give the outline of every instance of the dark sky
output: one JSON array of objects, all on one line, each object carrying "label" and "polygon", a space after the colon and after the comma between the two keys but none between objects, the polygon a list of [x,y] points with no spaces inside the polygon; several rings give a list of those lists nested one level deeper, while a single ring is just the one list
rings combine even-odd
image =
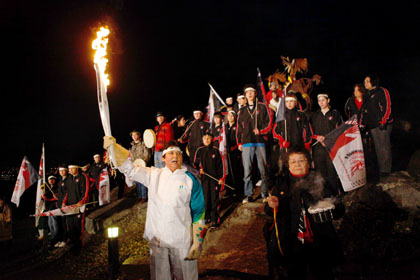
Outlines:
[{"label": "dark sky", "polygon": [[109,72],[111,79],[108,95],[113,135],[126,147],[130,143],[129,132],[135,128],[143,130],[154,126],[156,111],[165,111],[171,120],[176,114],[182,113],[189,116],[196,107],[204,108],[207,104],[210,82],[223,98],[236,95],[245,83],[255,83],[257,66],[265,78],[282,66],[280,55],[296,58],[305,57],[309,60],[308,77],[315,73],[322,76],[324,83],[320,89],[328,91],[332,97],[332,105],[341,111],[345,101],[352,93],[352,85],[362,81],[366,73],[377,73],[391,93],[395,117],[414,121],[418,115],[416,102],[420,101],[418,84],[420,57],[418,34],[420,5],[417,1],[400,1],[387,4],[382,1],[293,1],[220,1],[181,1],[126,1],[122,0],[86,1],[10,1],[0,4],[2,66],[1,85],[2,98],[0,114],[2,127],[0,165],[18,165],[25,154],[37,168],[42,142],[46,145],[47,167],[62,162],[80,163],[86,160],[91,161],[93,154],[101,151],[103,133],[97,105],[95,72],[93,68],[91,43],[95,36],[93,32],[100,22],[109,24],[113,35],[110,39]]}]

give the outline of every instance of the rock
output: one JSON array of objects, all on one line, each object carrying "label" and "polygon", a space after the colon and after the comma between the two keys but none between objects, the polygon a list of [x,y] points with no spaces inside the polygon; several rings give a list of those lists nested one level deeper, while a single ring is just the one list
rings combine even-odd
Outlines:
[{"label": "rock", "polygon": [[[343,218],[335,222],[342,245],[346,255],[346,264],[341,268],[344,274],[350,274],[355,270],[350,267],[357,266],[362,275],[373,275],[382,279],[387,279],[386,270],[394,271],[401,264],[395,261],[403,259],[410,263],[419,258],[418,246],[420,239],[419,210],[417,206],[420,204],[420,190],[419,185],[405,170],[391,174],[388,178],[377,185],[369,184],[346,194],[342,200],[346,208],[346,213]],[[410,265],[411,272],[418,273],[417,269]]]},{"label": "rock", "polygon": [[420,207],[420,182],[416,182],[408,173],[407,171],[401,171],[392,174],[380,183],[376,185],[381,187],[383,191],[386,191],[390,196],[398,207],[410,213],[410,215],[415,215],[420,212],[419,205]]},{"label": "rock", "polygon": [[419,180],[420,178],[420,150],[417,150],[411,157],[408,164],[407,169],[408,173],[417,180]]},{"label": "rock", "polygon": [[115,200],[110,203],[99,208],[90,213],[86,216],[85,223],[85,228],[86,232],[90,234],[94,234],[103,231],[103,229],[115,223],[119,220],[126,216],[131,211],[130,209],[136,202],[136,198],[131,190],[125,198],[119,199],[113,196]]}]

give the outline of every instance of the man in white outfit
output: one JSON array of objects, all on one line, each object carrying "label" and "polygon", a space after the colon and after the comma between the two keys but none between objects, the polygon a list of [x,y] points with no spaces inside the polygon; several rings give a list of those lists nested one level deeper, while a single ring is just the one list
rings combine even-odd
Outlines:
[{"label": "man in white outfit", "polygon": [[166,142],[162,150],[162,158],[166,166],[162,168],[135,166],[128,158],[129,152],[116,142],[114,137],[104,136],[104,148],[108,149],[113,144],[117,167],[128,179],[139,182],[148,187],[149,196],[144,238],[149,241],[150,249],[150,265],[151,279],[198,279],[197,259],[201,252],[202,243],[207,230],[204,219],[205,208],[202,188],[199,182],[182,164],[182,152],[176,140]]}]

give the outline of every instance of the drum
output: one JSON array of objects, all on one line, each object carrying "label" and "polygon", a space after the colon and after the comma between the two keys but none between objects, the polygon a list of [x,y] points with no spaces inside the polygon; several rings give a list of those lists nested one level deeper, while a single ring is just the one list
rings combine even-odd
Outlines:
[{"label": "drum", "polygon": [[146,129],[143,134],[143,140],[147,148],[153,148],[155,145],[156,141],[156,137],[155,132],[151,129]]},{"label": "drum", "polygon": [[143,160],[139,158],[140,159],[136,159],[133,163],[136,167],[146,167],[146,162]]},{"label": "drum", "polygon": [[330,200],[324,200],[319,202],[315,205],[308,208],[308,211],[311,215],[315,223],[322,223],[330,221],[333,219],[333,209],[335,209],[335,207],[333,203],[332,204]]}]

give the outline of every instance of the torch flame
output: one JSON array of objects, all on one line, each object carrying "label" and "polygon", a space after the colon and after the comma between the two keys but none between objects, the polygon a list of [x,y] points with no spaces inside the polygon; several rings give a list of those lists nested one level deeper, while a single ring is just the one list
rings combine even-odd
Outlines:
[{"label": "torch flame", "polygon": [[97,37],[92,43],[92,49],[96,50],[94,57],[94,63],[98,65],[99,68],[105,84],[105,86],[108,86],[109,84],[108,74],[105,74],[106,67],[108,60],[106,57],[107,53],[107,46],[108,40],[107,36],[108,36],[110,32],[108,28],[104,27],[101,27],[99,31],[97,31]]}]

